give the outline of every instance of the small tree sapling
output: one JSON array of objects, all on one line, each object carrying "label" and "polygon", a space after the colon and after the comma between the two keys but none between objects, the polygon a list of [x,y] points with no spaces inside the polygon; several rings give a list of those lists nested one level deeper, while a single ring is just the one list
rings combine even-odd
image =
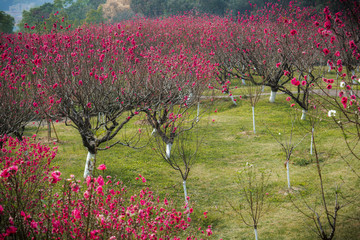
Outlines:
[{"label": "small tree sapling", "polygon": [[239,205],[230,203],[231,206],[236,213],[238,213],[242,221],[249,227],[253,227],[256,240],[258,240],[258,232],[257,232],[260,219],[266,212],[270,208],[266,200],[268,194],[269,186],[269,182],[268,182],[271,172],[260,169],[257,169],[254,165],[247,163],[238,173],[236,182],[239,189]]},{"label": "small tree sapling", "polygon": [[285,167],[287,171],[287,182],[289,191],[291,189],[290,178],[290,165],[289,165],[291,157],[292,154],[294,149],[303,141],[308,134],[306,134],[300,138],[297,142],[293,141],[295,117],[291,116],[291,127],[288,138],[286,135],[286,131],[284,129],[284,133],[280,134],[279,135],[286,140],[281,141],[279,136],[278,138],[269,128],[267,128],[269,132],[273,137],[280,145],[286,157],[286,161],[284,163]]}]

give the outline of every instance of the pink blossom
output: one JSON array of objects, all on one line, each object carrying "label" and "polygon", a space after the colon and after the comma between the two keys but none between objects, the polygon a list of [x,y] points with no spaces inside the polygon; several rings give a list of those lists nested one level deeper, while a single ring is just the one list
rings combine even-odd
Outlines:
[{"label": "pink blossom", "polygon": [[342,104],[346,104],[348,100],[348,98],[346,97],[342,97],[341,102]]},{"label": "pink blossom", "polygon": [[72,212],[72,216],[73,215],[75,219],[81,219],[81,211],[80,213],[79,209],[75,208]]},{"label": "pink blossom", "polygon": [[291,84],[297,86],[301,85],[300,84],[300,81],[299,81],[295,78],[294,77],[291,81]]},{"label": "pink blossom", "polygon": [[330,51],[326,48],[324,48],[323,51],[324,54],[327,55],[328,55]]},{"label": "pink blossom", "polygon": [[93,107],[92,106],[91,102],[88,102],[86,106],[89,108]]},{"label": "pink blossom", "polygon": [[107,169],[105,164],[101,164],[98,166],[98,170],[99,170],[103,171]]},{"label": "pink blossom", "polygon": [[305,86],[307,84],[307,80],[306,82],[305,80],[301,82],[302,86]]},{"label": "pink blossom", "polygon": [[10,235],[11,234],[15,234],[17,232],[17,228],[14,226],[10,226],[10,227],[6,229],[6,233]]},{"label": "pink blossom", "polygon": [[9,173],[8,169],[5,169],[0,172],[0,177],[2,178],[6,178],[10,177],[10,173]]},{"label": "pink blossom", "polygon": [[355,48],[356,50],[357,47],[354,41],[355,40],[350,40],[352,41],[349,41],[350,48]]},{"label": "pink blossom", "polygon": [[101,195],[105,194],[103,192],[103,190],[102,186],[98,186],[96,189],[97,194]]},{"label": "pink blossom", "polygon": [[335,54],[336,57],[339,57],[340,56],[340,52],[338,51],[336,51]]},{"label": "pink blossom", "polygon": [[96,180],[99,185],[102,186],[104,185],[104,180],[102,176],[100,176],[102,175],[98,176],[97,180]]},{"label": "pink blossom", "polygon": [[9,172],[12,174],[16,174],[18,170],[18,166],[16,165],[12,165],[14,166],[9,167]]},{"label": "pink blossom", "polygon": [[90,195],[89,191],[87,190],[86,190],[83,195],[85,199],[89,199]]},{"label": "pink blossom", "polygon": [[206,231],[208,236],[212,235],[211,226],[208,226],[208,227]]},{"label": "pink blossom", "polygon": [[55,184],[61,180],[60,175],[61,177],[61,172],[59,171],[53,171],[51,174],[50,180],[49,178],[50,183]]},{"label": "pink blossom", "polygon": [[276,67],[279,68],[281,64],[280,62],[276,64]]},{"label": "pink blossom", "polygon": [[286,101],[290,101],[291,99],[291,97],[287,97],[286,100]]},{"label": "pink blossom", "polygon": [[290,32],[291,35],[293,36],[297,34],[297,31],[294,29],[293,28]]},{"label": "pink blossom", "polygon": [[32,222],[30,224],[31,227],[35,229],[37,229],[38,223],[36,221],[32,220]]}]

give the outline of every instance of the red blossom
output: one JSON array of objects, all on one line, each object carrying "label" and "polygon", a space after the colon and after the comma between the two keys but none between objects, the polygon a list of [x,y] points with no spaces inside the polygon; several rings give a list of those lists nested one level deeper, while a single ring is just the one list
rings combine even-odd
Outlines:
[{"label": "red blossom", "polygon": [[324,54],[327,55],[328,55],[330,51],[326,48],[324,48],[323,51]]}]

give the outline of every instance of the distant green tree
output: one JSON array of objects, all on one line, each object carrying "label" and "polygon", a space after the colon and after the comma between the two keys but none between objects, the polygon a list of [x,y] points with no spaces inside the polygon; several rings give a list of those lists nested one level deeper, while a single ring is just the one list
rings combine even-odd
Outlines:
[{"label": "distant green tree", "polygon": [[130,6],[132,10],[136,13],[139,13],[149,17],[155,17],[163,15],[165,13],[168,0],[132,0]]},{"label": "distant green tree", "polygon": [[98,14],[95,12],[99,10],[98,9],[99,5],[105,3],[105,0],[78,0],[74,2],[69,6],[64,9],[64,10],[67,16],[69,16],[69,19],[75,22],[81,23],[84,22],[87,17],[88,11],[89,13],[91,10],[95,10],[93,11],[92,11],[91,15]]},{"label": "distant green tree", "polygon": [[85,22],[88,23],[101,23],[105,22],[105,18],[103,17],[103,13],[101,5],[97,10],[93,9],[89,9],[91,10],[87,12]]},{"label": "distant green tree", "polygon": [[12,33],[15,21],[13,17],[12,16],[8,14],[3,11],[0,11],[0,32],[8,33]]},{"label": "distant green tree", "polygon": [[28,11],[23,11],[22,18],[22,19],[18,25],[20,29],[20,31],[26,31],[24,27],[26,23],[29,27],[35,26],[38,30],[50,16],[52,14],[56,12],[55,7],[53,3],[46,3],[36,8],[32,8]]},{"label": "distant green tree", "polygon": [[169,14],[176,14],[190,11],[191,10],[196,9],[198,6],[198,1],[190,0],[168,0],[167,3],[166,13]]}]

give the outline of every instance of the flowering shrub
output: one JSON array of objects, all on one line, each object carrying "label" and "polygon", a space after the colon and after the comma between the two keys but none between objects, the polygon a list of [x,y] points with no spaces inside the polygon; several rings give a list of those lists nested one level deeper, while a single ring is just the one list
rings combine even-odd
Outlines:
[{"label": "flowering shrub", "polygon": [[44,218],[47,199],[51,193],[52,186],[56,184],[60,179],[60,172],[55,170],[55,168],[50,166],[51,160],[56,156],[57,147],[52,148],[31,142],[29,138],[25,138],[21,141],[5,136],[0,140],[3,144],[0,155],[0,215],[0,239],[10,236],[15,235],[22,239],[27,239],[29,235],[33,236],[40,233],[40,230],[45,223],[40,219]]},{"label": "flowering shrub", "polygon": [[[116,181],[109,176],[88,177],[84,182],[77,181],[73,175],[68,179],[62,179],[60,171],[51,166],[51,161],[56,155],[57,147],[52,148],[31,142],[29,138],[24,138],[22,142],[9,136],[0,140],[4,143],[0,155],[0,239],[12,238],[17,239],[28,239],[32,238],[41,239],[47,238],[56,239],[177,239],[176,234],[180,234],[190,226],[191,219],[185,217],[192,209],[181,212],[172,207],[169,200],[157,197],[148,189],[143,189],[136,194],[131,194],[120,181]],[[203,234],[208,237],[212,234],[211,225]],[[187,239],[197,239],[192,236]],[[107,168],[103,164],[102,169]]]}]

